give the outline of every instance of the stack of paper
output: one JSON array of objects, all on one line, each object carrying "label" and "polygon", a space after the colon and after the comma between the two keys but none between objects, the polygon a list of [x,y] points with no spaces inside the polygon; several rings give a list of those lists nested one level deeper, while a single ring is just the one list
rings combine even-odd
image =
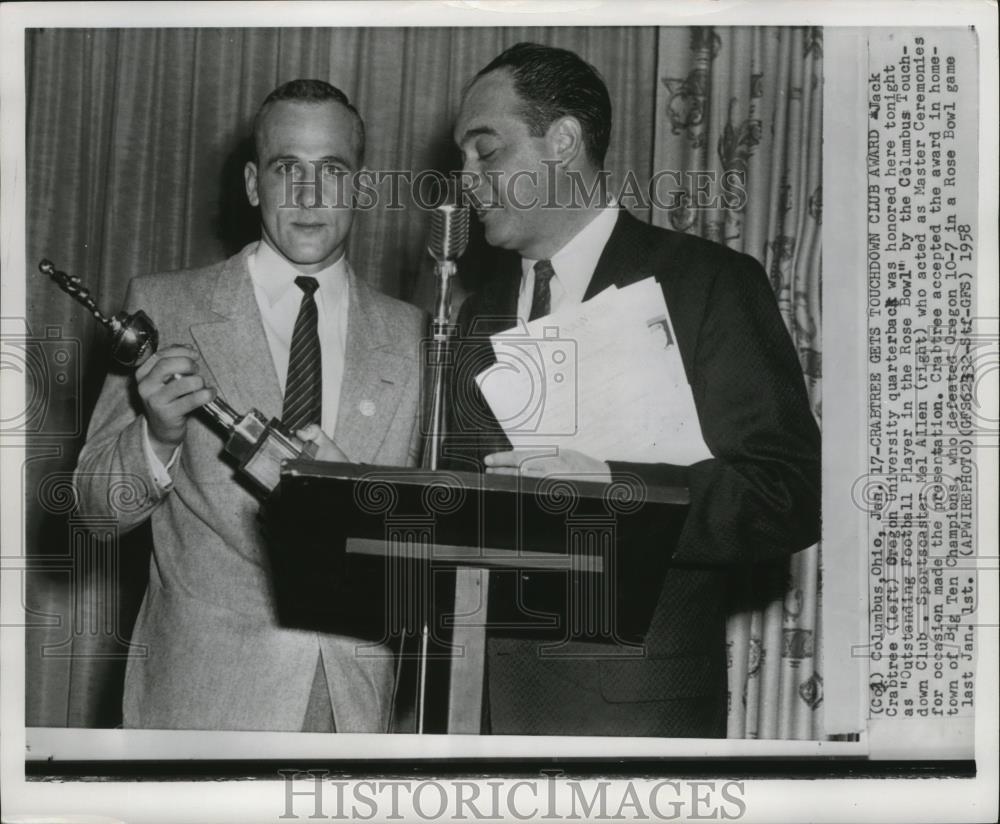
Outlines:
[{"label": "stack of paper", "polygon": [[591,300],[490,337],[498,362],[475,378],[487,401],[514,447],[575,449],[598,459],[686,465],[712,457],[702,437],[695,407],[661,289],[652,277],[622,289],[609,288]]}]

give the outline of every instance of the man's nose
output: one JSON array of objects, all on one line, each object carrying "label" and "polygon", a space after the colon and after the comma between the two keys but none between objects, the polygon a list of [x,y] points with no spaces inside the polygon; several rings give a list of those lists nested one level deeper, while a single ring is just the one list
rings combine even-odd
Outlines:
[{"label": "man's nose", "polygon": [[464,160],[461,172],[463,179],[467,179],[471,186],[479,186],[485,178],[483,174],[482,165],[479,161],[473,160]]},{"label": "man's nose", "polygon": [[322,186],[322,174],[316,168],[312,168],[307,164],[298,168],[293,178],[292,193],[292,204],[298,208],[313,208],[322,204],[323,200],[322,190],[317,188]]},{"label": "man's nose", "polygon": [[486,179],[478,165],[472,161],[464,160],[458,183],[458,187],[461,193],[466,199],[470,199],[474,201],[483,199],[483,191],[486,181]]},{"label": "man's nose", "polygon": [[313,188],[314,184],[313,180],[309,179],[303,179],[296,182],[293,191],[293,202],[296,207],[301,208],[309,208],[315,200]]}]

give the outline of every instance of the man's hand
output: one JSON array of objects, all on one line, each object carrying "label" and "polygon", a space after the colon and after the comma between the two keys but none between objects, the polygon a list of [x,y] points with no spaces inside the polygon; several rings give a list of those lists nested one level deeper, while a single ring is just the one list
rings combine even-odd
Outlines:
[{"label": "man's hand", "polygon": [[314,458],[320,461],[343,462],[349,462],[349,459],[323,431],[317,424],[311,424],[295,432],[296,436],[301,440],[307,443],[314,442],[317,446],[317,451]]},{"label": "man's hand", "polygon": [[136,370],[137,389],[144,407],[151,445],[160,460],[166,463],[175,449],[183,440],[186,430],[188,415],[214,398],[217,390],[205,386],[203,378],[198,374],[199,366],[196,352],[191,346],[173,345],[155,353]]},{"label": "man's hand", "polygon": [[527,449],[516,449],[509,451],[490,454],[484,458],[487,473],[506,474],[519,474],[526,477],[560,477],[598,482],[610,483],[612,479],[610,468],[607,463],[577,451],[560,449],[557,455],[546,454],[546,452]]}]

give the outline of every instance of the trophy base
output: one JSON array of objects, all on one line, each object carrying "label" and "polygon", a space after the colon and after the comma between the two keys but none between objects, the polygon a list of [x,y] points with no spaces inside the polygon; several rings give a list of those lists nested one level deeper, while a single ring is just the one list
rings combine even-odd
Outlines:
[{"label": "trophy base", "polygon": [[275,488],[280,480],[281,469],[284,461],[299,458],[310,458],[315,455],[316,447],[315,443],[304,443],[285,430],[277,420],[268,421],[258,410],[251,410],[235,424],[225,446],[225,452],[239,461],[239,470],[256,488],[266,496]]}]

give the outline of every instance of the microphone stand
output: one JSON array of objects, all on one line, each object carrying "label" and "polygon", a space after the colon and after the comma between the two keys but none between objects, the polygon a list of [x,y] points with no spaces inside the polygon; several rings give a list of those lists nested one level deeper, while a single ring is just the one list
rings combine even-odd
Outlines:
[{"label": "microphone stand", "polygon": [[[451,281],[457,270],[456,260],[464,253],[468,240],[469,209],[456,202],[438,207],[432,216],[431,239],[428,250],[435,261],[434,269],[436,285],[435,310],[431,328],[431,377],[427,429],[422,467],[434,471],[438,469],[441,449],[446,432],[447,409],[446,380],[451,328]],[[424,604],[418,661],[417,690],[417,733],[424,733],[427,667],[429,647],[428,592]]]},{"label": "microphone stand", "polygon": [[[250,481],[260,495],[265,496],[278,484],[282,460],[315,456],[316,444],[302,442],[276,419],[268,420],[260,411],[253,409],[244,415],[239,413],[221,398],[217,397],[199,408],[198,412],[228,436],[223,450],[236,460],[241,476]],[[112,357],[122,366],[135,369],[157,351],[159,340],[158,330],[150,318],[141,310],[131,314],[122,311],[109,318],[103,314],[78,276],[71,276],[57,269],[51,261],[44,259],[39,263],[39,270],[48,276],[65,292],[88,309],[93,316],[112,333]]]},{"label": "microphone stand", "polygon": [[[440,451],[446,432],[446,368],[450,339],[451,279],[457,271],[456,262],[451,259],[435,260],[434,268],[436,284],[435,312],[431,323],[431,366],[430,407],[428,411],[427,431],[423,459],[423,468],[434,471],[439,468]],[[417,704],[417,734],[424,733],[429,632],[426,602],[421,628],[418,663]]]}]

